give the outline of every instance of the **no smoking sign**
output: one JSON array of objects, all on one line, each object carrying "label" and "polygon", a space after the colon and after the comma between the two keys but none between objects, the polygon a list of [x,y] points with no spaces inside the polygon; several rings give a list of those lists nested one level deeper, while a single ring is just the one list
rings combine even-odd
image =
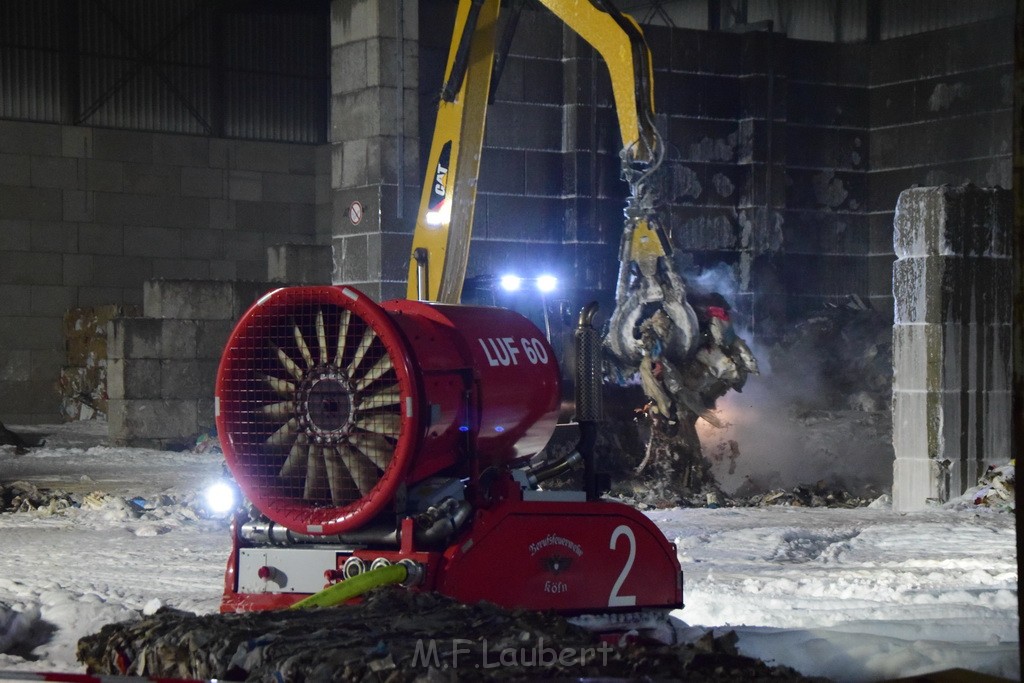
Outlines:
[{"label": "no smoking sign", "polygon": [[364,206],[357,200],[352,202],[348,208],[348,218],[353,225],[358,225],[362,220],[364,212]]}]

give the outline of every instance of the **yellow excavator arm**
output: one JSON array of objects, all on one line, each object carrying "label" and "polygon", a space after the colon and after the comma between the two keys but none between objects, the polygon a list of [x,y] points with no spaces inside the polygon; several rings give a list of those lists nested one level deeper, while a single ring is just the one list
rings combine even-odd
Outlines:
[{"label": "yellow excavator arm", "polygon": [[[659,302],[676,328],[673,344],[687,352],[696,338],[696,316],[686,302],[682,282],[665,261],[669,251],[667,238],[654,217],[655,198],[646,180],[658,168],[665,151],[654,121],[653,72],[651,54],[638,24],[607,0],[538,0],[599,52],[608,67],[622,141],[623,175],[630,188],[620,254],[620,269],[608,346],[617,356],[637,363],[642,351],[634,333],[643,304]],[[458,304],[466,273],[480,161],[495,52],[500,0],[460,0],[414,233],[408,280],[407,298]]]}]

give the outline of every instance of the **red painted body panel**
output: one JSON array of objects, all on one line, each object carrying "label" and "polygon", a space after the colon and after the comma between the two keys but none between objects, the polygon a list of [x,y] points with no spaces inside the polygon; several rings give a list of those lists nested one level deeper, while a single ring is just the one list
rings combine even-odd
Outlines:
[{"label": "red painted body panel", "polygon": [[[435,590],[467,604],[485,600],[508,608],[551,609],[567,614],[600,613],[658,608],[679,608],[683,603],[681,572],[675,549],[647,517],[627,505],[611,502],[551,502],[525,501],[512,493],[488,509],[480,511],[467,524],[467,529],[441,553],[427,553],[412,549],[365,549],[352,553],[368,562],[382,556],[392,562],[410,558],[424,565],[427,579],[414,590]],[[239,611],[282,608],[306,596],[299,594],[238,594],[235,590],[234,563],[231,559],[225,578],[225,593],[221,611]],[[237,546],[231,556],[237,557]]]}]

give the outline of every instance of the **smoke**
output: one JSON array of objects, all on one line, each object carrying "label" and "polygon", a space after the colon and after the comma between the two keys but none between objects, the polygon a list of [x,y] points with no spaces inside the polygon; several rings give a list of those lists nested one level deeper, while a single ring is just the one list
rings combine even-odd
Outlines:
[{"label": "smoke", "polygon": [[[857,495],[876,495],[891,488],[893,455],[888,400],[891,378],[891,327],[872,311],[832,308],[798,325],[790,326],[782,342],[771,347],[757,344],[748,331],[738,327],[737,332],[747,340],[759,364],[760,375],[751,375],[741,392],[729,392],[715,405],[719,417],[727,426],[719,429],[700,419],[697,426],[704,455],[712,462],[712,471],[723,490],[730,494],[749,495],[779,488],[785,489],[822,480],[845,488]],[[721,293],[731,304],[740,295],[733,269],[724,263],[687,278],[694,290]]]},{"label": "smoke", "polygon": [[724,296],[731,306],[738,298],[739,290],[735,272],[733,268],[727,264],[721,262],[712,267],[705,268],[696,276],[686,276],[690,286],[698,291],[706,293],[716,292]]},{"label": "smoke", "polygon": [[731,494],[748,495],[779,488],[788,489],[800,484],[812,484],[820,480],[843,487],[858,495],[878,494],[890,488],[892,479],[891,423],[888,412],[871,412],[848,410],[821,410],[806,407],[815,400],[806,388],[816,383],[812,378],[774,370],[749,379],[742,393],[730,392],[717,403],[718,415],[728,426],[718,429],[701,420],[698,429],[704,454],[712,463],[713,472],[724,491]]}]

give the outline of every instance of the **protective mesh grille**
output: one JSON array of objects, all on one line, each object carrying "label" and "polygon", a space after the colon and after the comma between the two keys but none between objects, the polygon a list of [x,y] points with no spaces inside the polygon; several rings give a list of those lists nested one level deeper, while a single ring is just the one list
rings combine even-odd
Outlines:
[{"label": "protective mesh grille", "polygon": [[349,309],[309,296],[280,305],[261,306],[250,313],[247,334],[234,337],[233,370],[221,388],[222,411],[227,407],[231,444],[241,476],[265,497],[301,501],[313,506],[346,506],[368,495],[390,464],[401,433],[402,397],[393,363],[376,329]]}]

